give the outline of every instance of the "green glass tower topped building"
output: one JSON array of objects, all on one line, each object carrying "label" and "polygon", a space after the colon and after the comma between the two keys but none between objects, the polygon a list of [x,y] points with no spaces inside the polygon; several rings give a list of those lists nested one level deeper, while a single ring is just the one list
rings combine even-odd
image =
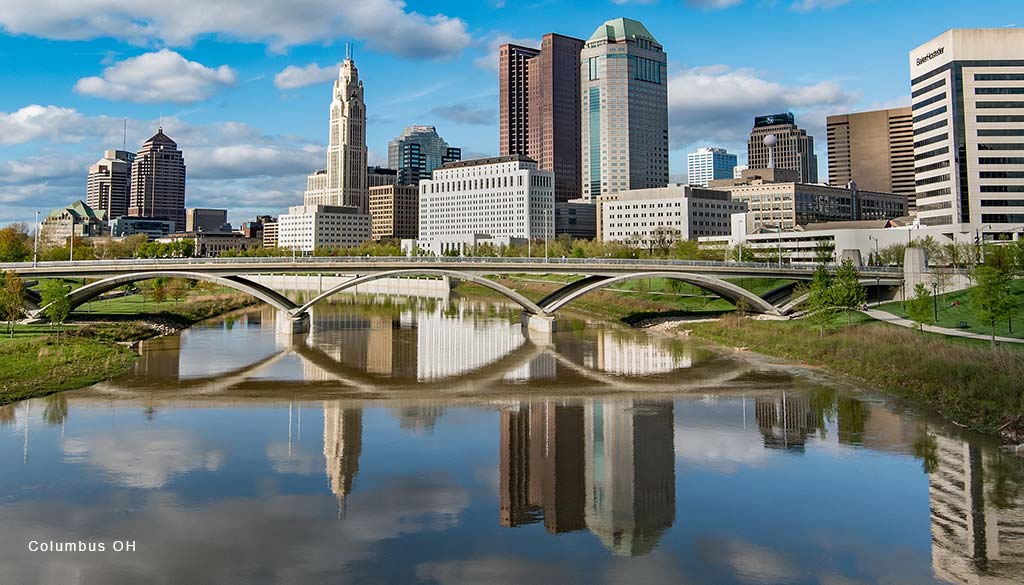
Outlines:
[{"label": "green glass tower topped building", "polygon": [[589,200],[628,189],[654,188],[667,185],[669,177],[669,158],[666,54],[661,45],[641,22],[624,18],[618,18],[601,24],[585,43],[581,55],[582,187],[583,198]]}]

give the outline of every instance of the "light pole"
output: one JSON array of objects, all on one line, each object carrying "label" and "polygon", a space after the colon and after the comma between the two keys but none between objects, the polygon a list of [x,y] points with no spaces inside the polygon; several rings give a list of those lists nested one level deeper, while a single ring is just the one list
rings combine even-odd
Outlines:
[{"label": "light pole", "polygon": [[71,217],[71,230],[69,252],[69,261],[73,262],[74,258],[73,257],[74,239],[75,235],[76,219],[73,214]]},{"label": "light pole", "polygon": [[879,254],[878,250],[879,246],[878,238],[872,235],[868,235],[869,239],[874,241],[875,251],[874,257],[875,265],[879,265],[880,263],[879,258]]},{"label": "light pole", "polygon": [[36,211],[35,214],[34,237],[33,256],[33,267],[37,267],[38,257],[38,245],[40,224],[39,221],[39,211]]},{"label": "light pole", "polygon": [[933,293],[933,322],[937,324],[938,322],[938,311],[937,292],[938,284],[935,282],[932,283]]},{"label": "light pole", "polygon": [[987,228],[992,228],[991,224],[987,224],[975,229],[975,237],[976,245],[979,251],[981,264],[985,263],[984,233],[983,230]]},{"label": "light pole", "polygon": [[550,209],[545,209],[545,262],[548,262],[548,243],[550,232]]}]

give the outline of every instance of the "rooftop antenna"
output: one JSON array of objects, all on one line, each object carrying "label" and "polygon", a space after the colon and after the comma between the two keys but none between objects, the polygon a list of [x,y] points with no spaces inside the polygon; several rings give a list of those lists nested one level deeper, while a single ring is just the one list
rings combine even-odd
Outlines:
[{"label": "rooftop antenna", "polygon": [[123,139],[122,150],[126,150],[126,134],[127,118],[123,119]]},{"label": "rooftop antenna", "polygon": [[346,60],[350,60],[352,59],[351,54],[351,44],[350,42],[346,42]]}]

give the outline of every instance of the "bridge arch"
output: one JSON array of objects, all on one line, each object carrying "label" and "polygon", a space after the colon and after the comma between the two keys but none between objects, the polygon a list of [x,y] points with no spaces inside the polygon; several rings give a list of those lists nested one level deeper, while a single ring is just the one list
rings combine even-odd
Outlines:
[{"label": "bridge arch", "polygon": [[401,276],[423,275],[440,276],[445,276],[475,283],[490,289],[518,304],[527,312],[533,314],[539,314],[543,312],[540,306],[514,290],[492,280],[473,274],[453,270],[439,269],[425,269],[413,268],[381,272],[356,277],[324,292],[315,297],[300,307],[292,309],[291,313],[296,316],[307,312],[312,306],[337,293],[353,287],[380,279]]},{"label": "bridge arch", "polygon": [[296,306],[290,299],[272,289],[236,276],[220,276],[206,273],[182,271],[147,271],[120,275],[92,282],[72,291],[68,296],[73,309],[104,293],[126,284],[158,278],[178,278],[210,282],[237,290],[250,295],[282,311],[290,313]]},{"label": "bridge arch", "polygon": [[763,298],[743,288],[718,278],[690,273],[669,271],[657,271],[609,276],[596,275],[587,277],[569,284],[553,292],[539,302],[545,314],[551,315],[568,303],[590,292],[618,282],[643,278],[665,278],[678,280],[701,287],[735,304],[741,300],[746,301],[752,311],[780,316],[779,309]]}]

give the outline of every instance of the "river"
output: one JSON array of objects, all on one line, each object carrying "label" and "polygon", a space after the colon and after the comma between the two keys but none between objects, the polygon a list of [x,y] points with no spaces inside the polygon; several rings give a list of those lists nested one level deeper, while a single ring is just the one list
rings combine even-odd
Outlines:
[{"label": "river", "polygon": [[469,299],[440,301],[347,298],[318,309],[307,337],[277,334],[271,310],[258,308],[206,322],[175,335],[144,342],[133,373],[92,387],[0,408],[0,584],[368,583],[498,584],[793,583],[952,583],[999,584],[1024,582],[1024,479],[1020,461],[989,440],[954,428],[925,413],[815,371],[739,352],[604,323],[569,318],[554,335],[525,334],[512,307]]}]

